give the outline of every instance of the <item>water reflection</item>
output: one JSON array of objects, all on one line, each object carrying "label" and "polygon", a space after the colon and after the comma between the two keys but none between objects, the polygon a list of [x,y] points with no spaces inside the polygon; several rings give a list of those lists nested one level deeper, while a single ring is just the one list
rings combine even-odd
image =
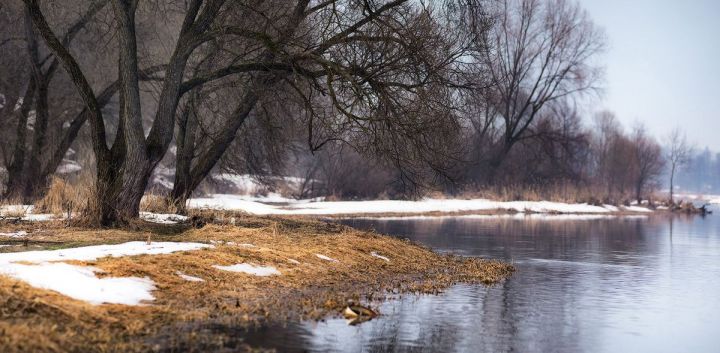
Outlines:
[{"label": "water reflection", "polygon": [[302,323],[283,328],[267,328],[273,338],[251,337],[254,343],[284,351],[409,352],[717,352],[720,345],[720,238],[720,222],[715,218],[686,218],[652,217],[579,220],[563,220],[499,218],[490,219],[446,218],[402,220],[349,220],[344,222],[360,228],[373,228],[381,232],[409,238],[440,250],[476,256],[506,259],[515,263],[519,270],[511,279],[492,287],[458,285],[438,296],[407,296],[386,302],[380,308],[383,317],[359,326],[347,326],[341,318],[318,323]]}]

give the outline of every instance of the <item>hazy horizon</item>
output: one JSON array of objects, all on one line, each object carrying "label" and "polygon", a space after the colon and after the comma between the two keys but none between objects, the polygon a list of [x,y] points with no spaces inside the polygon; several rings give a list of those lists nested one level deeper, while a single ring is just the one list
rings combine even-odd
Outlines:
[{"label": "hazy horizon", "polygon": [[606,31],[609,46],[603,60],[607,67],[603,96],[590,111],[606,110],[614,111],[625,126],[630,127],[637,122],[643,122],[660,141],[677,125],[686,131],[689,139],[700,149],[707,147],[715,151],[720,151],[720,138],[716,137],[720,129],[720,115],[714,106],[716,98],[720,98],[720,68],[717,63],[720,53],[720,41],[716,36],[720,31],[720,22],[716,20],[720,14],[720,2],[712,0],[699,0],[688,2],[657,0],[622,1],[618,0],[580,0],[580,4],[586,9],[593,20]]}]

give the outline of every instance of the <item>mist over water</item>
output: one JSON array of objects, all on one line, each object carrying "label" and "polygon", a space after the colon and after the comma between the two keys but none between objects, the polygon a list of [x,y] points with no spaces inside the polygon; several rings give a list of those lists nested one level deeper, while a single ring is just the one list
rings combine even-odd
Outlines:
[{"label": "mist over water", "polygon": [[440,295],[407,295],[383,303],[379,308],[382,314],[380,318],[358,326],[349,326],[339,317],[324,322],[293,324],[284,328],[266,328],[248,337],[251,342],[285,351],[407,352],[716,352],[720,344],[720,257],[720,218],[710,217],[663,217],[574,220],[542,220],[449,218],[401,220],[344,220],[346,224],[412,239],[440,251],[512,261],[518,270],[510,279],[494,286],[457,285]]}]

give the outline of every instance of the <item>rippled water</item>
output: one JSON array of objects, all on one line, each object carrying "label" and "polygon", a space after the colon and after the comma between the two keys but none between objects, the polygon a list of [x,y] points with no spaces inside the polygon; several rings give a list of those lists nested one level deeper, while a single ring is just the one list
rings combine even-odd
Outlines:
[{"label": "rippled water", "polygon": [[590,219],[440,218],[401,220],[348,220],[344,223],[418,241],[438,250],[468,255],[503,259],[514,262],[518,270],[510,279],[492,287],[460,285],[451,288],[441,295],[409,295],[380,305],[381,317],[358,326],[349,326],[340,318],[318,323],[301,323],[263,329],[247,337],[250,343],[283,351],[404,352],[720,352],[720,216],[681,218],[669,217]]}]

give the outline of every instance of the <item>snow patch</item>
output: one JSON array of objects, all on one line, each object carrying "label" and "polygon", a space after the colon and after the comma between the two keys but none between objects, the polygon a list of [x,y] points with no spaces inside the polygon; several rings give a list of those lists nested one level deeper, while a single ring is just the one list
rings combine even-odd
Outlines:
[{"label": "snow patch", "polygon": [[20,238],[25,237],[29,234],[25,231],[19,231],[15,232],[5,233],[0,233],[0,236],[4,237],[15,238]]},{"label": "snow patch", "polygon": [[381,259],[387,262],[390,262],[390,259],[386,257],[381,255],[374,251],[369,254],[372,256]]},{"label": "snow patch", "polygon": [[180,251],[188,251],[211,247],[211,245],[198,243],[168,242],[153,242],[149,244],[143,241],[136,241],[119,244],[90,246],[55,250],[32,251],[0,254],[0,267],[6,263],[17,262],[30,262],[35,263],[57,261],[67,261],[71,260],[84,261],[93,261],[103,257],[116,257],[142,255],[150,255],[167,254]]},{"label": "snow patch", "polygon": [[339,262],[339,261],[330,257],[320,254],[315,254],[317,257],[323,260],[331,262]]},{"label": "snow patch", "polygon": [[[101,271],[94,267],[77,266],[55,261],[92,261],[106,256],[115,257],[125,256],[166,254],[179,251],[196,250],[209,247],[211,245],[196,243],[164,242],[149,243],[136,241],[112,245],[100,245],[56,250],[34,251],[7,253],[0,254],[0,274],[24,281],[34,287],[56,291],[67,296],[94,304],[110,303],[115,304],[137,305],[143,301],[155,299],[150,292],[155,289],[154,282],[147,278],[128,277],[120,278],[113,277],[99,278],[94,273]],[[28,262],[33,264],[21,264],[17,262]]]},{"label": "snow patch", "polygon": [[626,206],[622,208],[626,211],[635,212],[653,212],[653,211],[645,207],[635,206]]},{"label": "snow patch", "polygon": [[188,275],[183,273],[179,271],[177,271],[176,274],[183,279],[187,281],[194,282],[203,282],[205,281],[201,278],[193,276]]},{"label": "snow patch", "polygon": [[289,260],[288,258],[288,262],[292,263],[293,264],[300,264],[300,262],[294,259],[290,258]]},{"label": "snow patch", "polygon": [[174,224],[181,223],[187,221],[188,217],[186,216],[174,214],[163,214],[147,212],[140,212],[140,218],[147,221],[155,223],[164,224]]},{"label": "snow patch", "polygon": [[261,266],[248,263],[235,264],[237,265],[226,266],[214,265],[213,267],[224,271],[235,272],[239,272],[257,276],[261,276],[282,275],[275,267],[271,266]]},{"label": "snow patch", "polygon": [[61,174],[69,174],[77,172],[83,169],[82,166],[75,161],[64,159],[61,165],[57,167],[56,173]]},{"label": "snow patch", "polygon": [[31,265],[11,263],[0,264],[0,273],[25,282],[34,287],[55,291],[72,298],[85,301],[95,305],[106,303],[132,305],[136,305],[155,299],[150,292],[155,289],[154,282],[148,278],[128,277],[121,278],[113,277],[98,278],[95,273],[101,271],[94,267],[87,267],[72,265],[64,263],[44,263]]},{"label": "snow patch", "polygon": [[356,201],[320,201],[284,199],[282,203],[272,202],[262,198],[234,195],[215,194],[208,198],[196,198],[188,201],[188,206],[192,208],[202,208],[232,210],[238,210],[260,215],[326,215],[349,214],[398,213],[408,214],[438,212],[468,212],[493,210],[497,209],[525,213],[552,213],[571,214],[575,213],[594,214],[610,213],[616,210],[605,207],[586,204],[573,204],[543,201],[516,201],[504,202],[481,199],[464,200],[460,199],[426,199],[418,201],[390,200]]}]

